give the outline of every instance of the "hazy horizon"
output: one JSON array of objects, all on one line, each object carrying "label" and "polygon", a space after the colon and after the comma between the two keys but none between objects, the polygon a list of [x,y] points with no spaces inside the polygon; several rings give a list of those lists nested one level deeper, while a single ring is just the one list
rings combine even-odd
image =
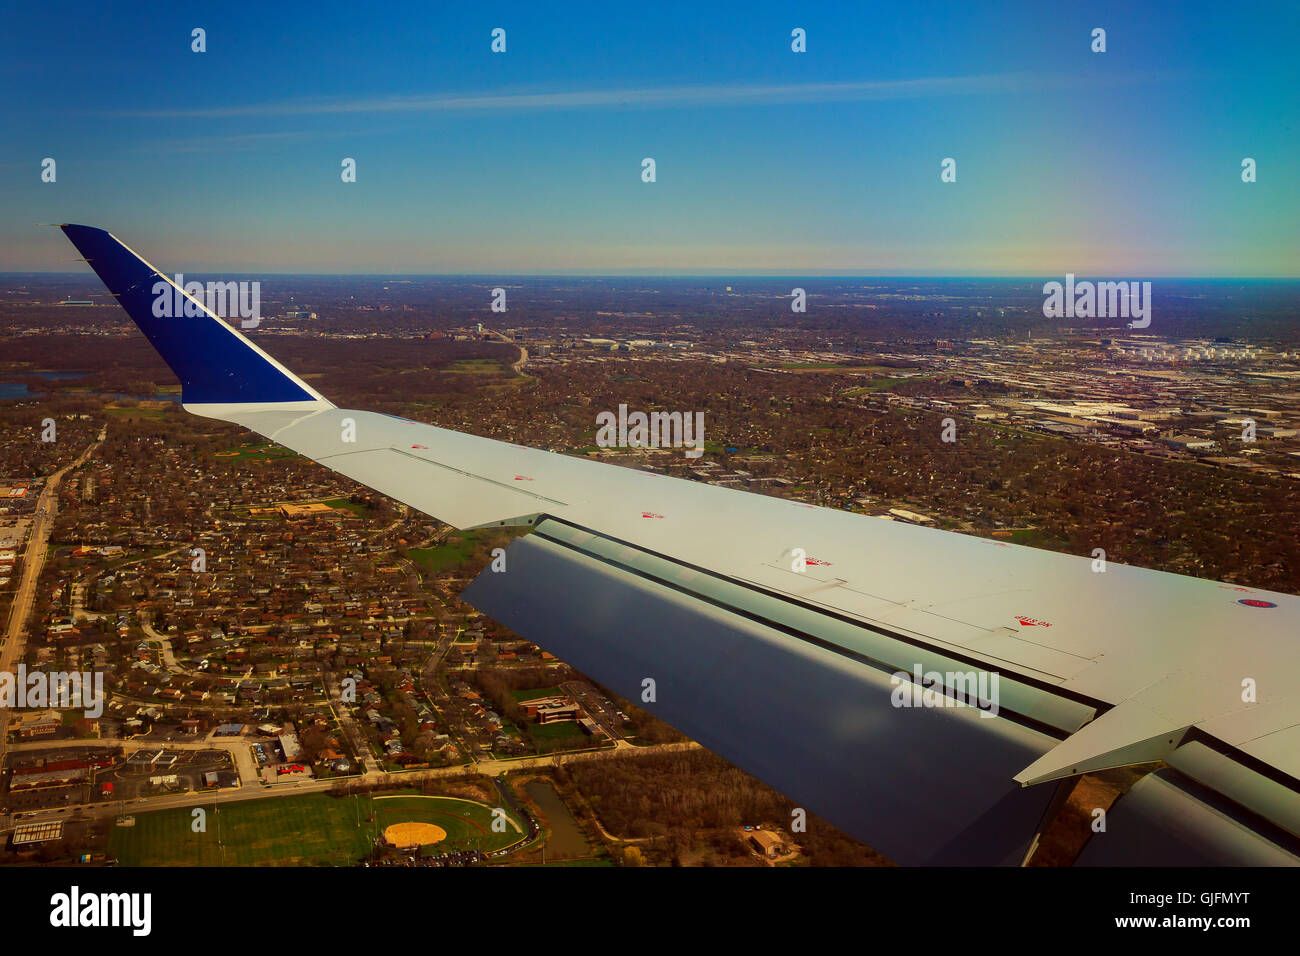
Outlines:
[{"label": "hazy horizon", "polygon": [[[1030,274],[1016,275],[939,273],[929,274],[837,274],[806,271],[797,273],[703,272],[607,272],[571,273],[451,272],[397,273],[375,272],[276,272],[249,271],[237,273],[243,277],[341,278],[401,280],[431,278],[455,278],[479,280],[515,279],[712,279],[725,280],[730,279],[852,281],[977,281],[1002,282],[1060,280],[1064,274]],[[1124,275],[1088,273],[1075,273],[1077,279],[1128,280],[1138,279],[1152,282],[1219,283],[1246,282],[1277,283],[1300,283],[1300,276],[1160,275]],[[43,277],[98,281],[91,273],[32,270],[0,271],[0,278],[19,277]],[[188,277],[218,277],[236,274],[230,271],[194,270],[170,270],[160,267],[168,275],[181,272]]]}]

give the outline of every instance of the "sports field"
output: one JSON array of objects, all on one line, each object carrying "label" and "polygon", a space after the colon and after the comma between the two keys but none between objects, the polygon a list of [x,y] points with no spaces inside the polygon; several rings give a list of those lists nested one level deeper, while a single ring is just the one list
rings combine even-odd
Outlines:
[{"label": "sports field", "polygon": [[193,808],[135,813],[135,827],[112,827],[108,852],[123,866],[346,865],[369,856],[373,837],[392,825],[406,822],[434,824],[447,834],[437,845],[435,852],[469,848],[492,850],[514,843],[522,834],[519,821],[510,813],[505,833],[493,832],[491,806],[449,797],[429,797],[413,794],[376,795],[373,799],[374,821],[368,821],[373,806],[369,796],[336,798],[316,794],[303,796],[263,798],[221,805],[219,815],[207,806],[206,832],[194,833],[191,827]]}]

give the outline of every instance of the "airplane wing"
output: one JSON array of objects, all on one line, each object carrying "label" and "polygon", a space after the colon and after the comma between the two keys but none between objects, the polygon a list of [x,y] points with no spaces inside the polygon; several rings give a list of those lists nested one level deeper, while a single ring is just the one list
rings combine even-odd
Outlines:
[{"label": "airplane wing", "polygon": [[362,484],[459,528],[528,526],[506,551],[504,571],[485,570],[466,588],[463,599],[901,864],[1020,864],[1080,773],[1117,767],[1156,764],[1114,807],[1078,860],[1084,864],[1297,864],[1300,845],[1300,598],[1112,563],[1099,573],[1091,560],[872,518],[537,450],[375,413],[338,408],[193,299],[195,316],[156,317],[156,290],[174,296],[172,281],[101,228],[64,224],[68,237],[180,378],[186,410],[248,428]]}]

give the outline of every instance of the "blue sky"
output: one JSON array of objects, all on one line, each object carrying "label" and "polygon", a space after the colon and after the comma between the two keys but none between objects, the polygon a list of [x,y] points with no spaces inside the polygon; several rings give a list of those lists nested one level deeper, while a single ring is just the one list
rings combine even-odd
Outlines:
[{"label": "blue sky", "polygon": [[[233,13],[225,4],[33,4],[6,11],[0,55],[0,271],[67,271],[70,251],[60,234],[32,223],[70,221],[105,226],[161,268],[175,271],[413,273],[729,273],[910,275],[1297,276],[1300,272],[1299,5],[1135,4],[699,4],[559,4],[261,5]],[[1248,155],[1258,162],[1258,183],[1242,184],[1239,163]],[[206,29],[208,53],[191,53],[191,28]],[[1107,29],[1107,53],[1090,52],[1092,28]],[[357,160],[357,183],[340,182],[342,158]],[[944,157],[957,160],[957,183],[939,181]],[[806,29],[808,52],[790,51],[792,28]],[[506,29],[507,53],[489,51],[494,27]],[[657,183],[641,182],[642,158],[656,159]],[[57,161],[57,182],[39,180],[44,157]]]}]

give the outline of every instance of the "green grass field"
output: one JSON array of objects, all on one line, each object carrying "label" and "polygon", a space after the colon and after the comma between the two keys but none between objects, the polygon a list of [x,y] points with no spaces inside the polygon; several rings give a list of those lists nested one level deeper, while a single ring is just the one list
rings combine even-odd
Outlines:
[{"label": "green grass field", "polygon": [[546,724],[530,723],[527,728],[530,735],[536,740],[584,740],[588,739],[586,734],[576,722],[570,721],[556,721]]},{"label": "green grass field", "polygon": [[107,407],[103,410],[106,415],[120,418],[131,419],[163,419],[167,413],[167,409],[157,408],[123,407]]},{"label": "green grass field", "polygon": [[431,548],[415,548],[403,552],[404,556],[419,565],[427,573],[439,573],[457,568],[467,560],[477,541],[472,532],[449,538],[448,542]]},{"label": "green grass field", "polygon": [[254,446],[243,446],[227,449],[221,452],[216,456],[228,460],[242,459],[247,460],[267,460],[273,458],[297,457],[293,451],[278,445],[268,443]]},{"label": "green grass field", "polygon": [[895,378],[879,378],[871,380],[868,385],[851,389],[843,393],[845,397],[854,397],[875,392],[888,390],[909,379],[893,377]]},{"label": "green grass field", "polygon": [[363,515],[370,511],[366,504],[362,503],[353,502],[346,498],[335,498],[320,502],[330,507],[339,510],[346,510],[359,515]]},{"label": "green grass field", "polygon": [[[415,794],[375,795],[373,802],[374,822],[368,821],[372,805],[369,797],[334,798],[321,794],[292,797],[274,797],[221,805],[219,819],[211,806],[207,807],[207,833],[191,832],[192,808],[137,813],[135,827],[112,827],[108,851],[124,866],[349,865],[369,855],[372,835],[392,824],[409,821],[434,823],[447,831],[447,839],[436,846],[493,850],[518,841],[522,833],[509,823],[504,834],[492,831],[492,808],[484,804],[443,797],[428,797]],[[520,826],[513,813],[508,819]],[[217,834],[225,847],[224,858]]]},{"label": "green grass field", "polygon": [[503,371],[500,363],[493,359],[465,359],[456,361],[447,366],[445,371],[455,373],[486,374],[498,374]]},{"label": "green grass field", "polygon": [[[450,534],[443,543],[430,547],[408,549],[402,552],[403,556],[417,564],[426,574],[443,572],[457,569],[467,561],[474,549],[483,538],[478,532],[470,531]],[[530,529],[526,527],[511,527],[487,530],[483,532],[488,542],[499,539],[502,534],[511,539],[527,533]]]},{"label": "green grass field", "polygon": [[560,696],[567,696],[567,693],[556,686],[541,688],[533,688],[518,690],[513,690],[510,692],[514,699],[519,702],[524,702],[539,699]]}]

